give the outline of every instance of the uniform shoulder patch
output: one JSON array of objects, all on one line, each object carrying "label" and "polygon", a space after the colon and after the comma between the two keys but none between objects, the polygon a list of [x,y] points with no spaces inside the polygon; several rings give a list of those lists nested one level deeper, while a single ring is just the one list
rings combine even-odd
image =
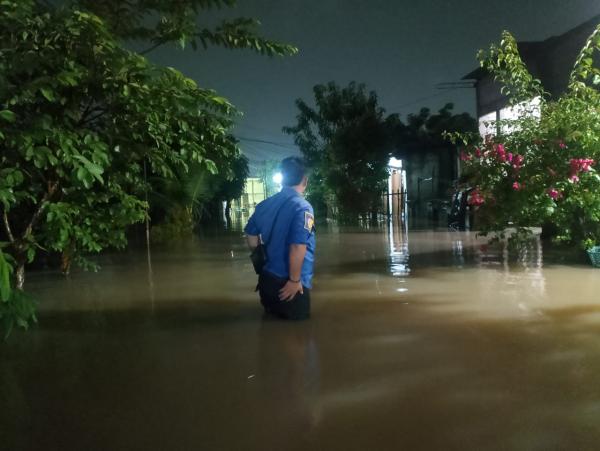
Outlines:
[{"label": "uniform shoulder patch", "polygon": [[305,211],[304,216],[304,227],[307,231],[311,232],[313,228],[314,224],[314,215],[308,211]]}]

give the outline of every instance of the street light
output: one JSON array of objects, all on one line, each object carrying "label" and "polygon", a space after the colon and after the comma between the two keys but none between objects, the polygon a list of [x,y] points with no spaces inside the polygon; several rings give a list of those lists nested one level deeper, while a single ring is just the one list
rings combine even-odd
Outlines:
[{"label": "street light", "polygon": [[396,169],[402,169],[402,160],[400,160],[394,157],[393,157],[391,158],[390,159],[388,165],[389,168]]}]

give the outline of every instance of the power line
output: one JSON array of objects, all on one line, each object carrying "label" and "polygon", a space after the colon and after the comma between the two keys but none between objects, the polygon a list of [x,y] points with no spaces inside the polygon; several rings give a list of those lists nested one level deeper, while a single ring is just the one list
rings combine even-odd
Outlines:
[{"label": "power line", "polygon": [[435,87],[439,90],[463,89],[471,89],[475,88],[476,84],[474,81],[458,81],[454,82],[446,82],[438,83]]},{"label": "power line", "polygon": [[250,138],[241,136],[235,136],[238,140],[257,143],[270,145],[279,147],[283,147],[295,150],[297,149],[296,147],[288,143],[284,143],[254,138]]},{"label": "power line", "polygon": [[274,149],[272,150],[264,149],[249,143],[244,143],[244,147],[247,153],[255,156],[260,159],[268,159],[272,158],[276,155],[283,153],[279,150]]},{"label": "power line", "polygon": [[266,127],[258,127],[254,125],[250,124],[246,121],[242,121],[244,122],[240,122],[236,123],[235,127],[238,128],[246,128],[259,133],[264,136],[269,136],[269,138],[273,137],[277,137],[281,136],[281,132],[278,133],[274,133],[273,130],[265,128]]},{"label": "power line", "polygon": [[244,147],[244,152],[248,158],[252,161],[279,160],[287,156],[287,152],[283,151],[280,147],[280,149],[267,150],[258,146],[249,143],[245,143],[243,147]]}]

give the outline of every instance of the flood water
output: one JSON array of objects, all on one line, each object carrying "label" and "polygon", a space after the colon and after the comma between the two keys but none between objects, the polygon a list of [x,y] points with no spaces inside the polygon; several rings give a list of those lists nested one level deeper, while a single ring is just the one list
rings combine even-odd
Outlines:
[{"label": "flood water", "polygon": [[319,229],[312,319],[294,324],[264,318],[253,290],[256,282],[240,232],[208,233],[196,240],[153,248],[150,275],[144,250],[101,257],[100,273],[75,273],[67,280],[50,271],[29,274],[29,289],[40,301],[39,325],[28,333],[14,333],[7,343],[0,344],[0,450],[577,450],[600,449],[600,271],[583,264],[563,265],[547,260],[538,242],[518,257],[488,245],[468,232],[405,232],[397,227],[348,231]]}]

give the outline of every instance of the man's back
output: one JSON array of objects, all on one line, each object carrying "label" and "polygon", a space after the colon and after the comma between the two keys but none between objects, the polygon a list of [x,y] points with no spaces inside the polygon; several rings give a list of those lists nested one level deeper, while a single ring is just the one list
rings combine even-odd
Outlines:
[{"label": "man's back", "polygon": [[246,238],[251,249],[255,250],[262,240],[266,247],[266,263],[259,277],[257,288],[263,306],[266,312],[286,319],[307,319],[310,315],[310,290],[312,283],[315,242],[314,218],[312,206],[302,196],[307,186],[306,169],[302,160],[297,157],[288,157],[281,162],[282,182],[284,186],[281,192],[259,204],[245,227]]},{"label": "man's back", "polygon": [[266,246],[268,258],[264,270],[280,278],[287,278],[289,274],[289,244],[306,244],[307,250],[302,268],[301,280],[304,286],[311,288],[312,284],[315,242],[314,231],[314,219],[312,206],[297,192],[293,188],[285,187],[282,191],[260,203],[256,208],[245,229],[246,233],[252,235],[260,235]]}]

